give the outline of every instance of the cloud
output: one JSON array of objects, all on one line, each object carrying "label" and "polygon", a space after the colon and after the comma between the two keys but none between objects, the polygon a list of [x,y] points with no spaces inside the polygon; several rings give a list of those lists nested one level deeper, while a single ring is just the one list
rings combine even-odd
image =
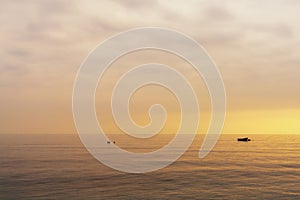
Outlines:
[{"label": "cloud", "polygon": [[[63,106],[70,104],[72,88],[76,72],[83,60],[95,46],[112,35],[133,28],[145,26],[159,26],[178,30],[194,38],[205,47],[220,69],[225,81],[228,92],[230,108],[235,109],[257,108],[261,107],[275,109],[281,108],[288,101],[288,107],[299,107],[299,65],[300,39],[299,10],[300,4],[295,1],[185,1],[140,1],[134,0],[116,1],[91,1],[87,2],[82,0],[70,1],[65,0],[45,1],[32,0],[24,1],[16,1],[2,0],[0,8],[0,95],[10,97],[3,100],[0,108],[10,108],[0,114],[1,120],[10,115],[18,115],[22,101],[26,96],[27,102],[35,102],[34,98],[46,101],[51,95],[51,101],[56,108],[63,108],[56,110],[62,118],[70,118],[70,109]],[[45,122],[45,127],[55,126],[54,121],[38,111],[39,109],[45,111],[44,105],[38,105],[27,103],[28,109],[38,106],[35,110],[37,116],[42,115],[50,121]],[[26,120],[20,117],[19,121]]]}]

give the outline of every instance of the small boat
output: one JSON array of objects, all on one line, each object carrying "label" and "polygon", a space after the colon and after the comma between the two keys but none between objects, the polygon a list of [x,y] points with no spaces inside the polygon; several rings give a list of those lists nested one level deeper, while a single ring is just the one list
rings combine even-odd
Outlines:
[{"label": "small boat", "polygon": [[250,141],[252,140],[247,137],[244,138],[237,138],[237,141],[244,141],[245,142]]}]

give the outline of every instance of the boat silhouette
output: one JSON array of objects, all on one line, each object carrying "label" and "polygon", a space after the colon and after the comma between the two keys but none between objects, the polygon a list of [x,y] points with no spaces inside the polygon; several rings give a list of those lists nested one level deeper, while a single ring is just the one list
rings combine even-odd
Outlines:
[{"label": "boat silhouette", "polygon": [[237,141],[244,141],[245,142],[250,141],[252,140],[247,137],[243,137],[245,138],[237,138]]}]

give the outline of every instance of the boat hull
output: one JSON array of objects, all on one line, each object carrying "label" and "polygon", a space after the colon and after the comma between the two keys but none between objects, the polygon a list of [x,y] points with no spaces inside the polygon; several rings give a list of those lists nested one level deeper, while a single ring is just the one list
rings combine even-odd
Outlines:
[{"label": "boat hull", "polygon": [[237,138],[237,141],[241,141],[246,142],[251,141],[251,138],[250,140],[247,136],[246,138]]}]

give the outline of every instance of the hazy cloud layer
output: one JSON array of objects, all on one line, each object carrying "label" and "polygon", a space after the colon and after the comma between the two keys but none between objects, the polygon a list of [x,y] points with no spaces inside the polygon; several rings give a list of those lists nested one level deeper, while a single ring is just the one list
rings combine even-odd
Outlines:
[{"label": "hazy cloud layer", "polygon": [[299,77],[300,71],[300,26],[299,22],[300,14],[300,5],[299,1],[202,1],[140,1],[136,0],[114,1],[61,1],[57,0],[47,1],[32,0],[24,1],[15,1],[3,0],[0,4],[0,95],[1,99],[0,132],[25,132],[54,130],[60,132],[68,132],[73,131],[71,108],[71,101],[72,85],[78,68],[83,60],[94,47],[108,37],[121,31],[143,26],[158,26],[175,29],[194,38],[205,47],[220,69],[226,85],[230,110],[269,109],[299,109],[300,91]]}]

